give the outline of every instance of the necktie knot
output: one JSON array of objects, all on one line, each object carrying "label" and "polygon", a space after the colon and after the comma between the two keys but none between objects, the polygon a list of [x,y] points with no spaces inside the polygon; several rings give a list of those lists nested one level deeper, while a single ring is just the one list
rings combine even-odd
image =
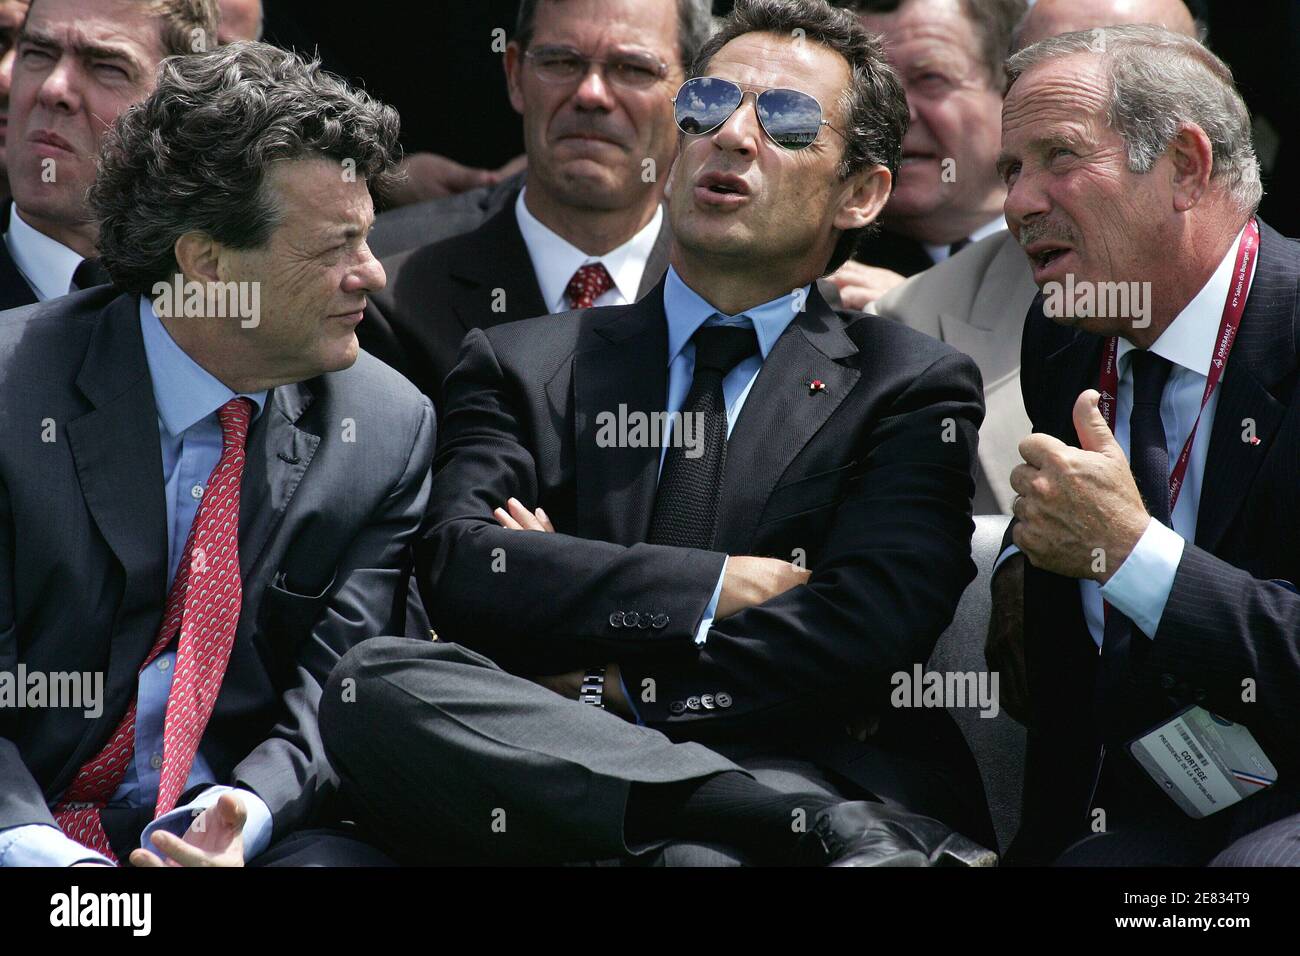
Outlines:
[{"label": "necktie knot", "polygon": [[251,400],[241,397],[236,397],[223,405],[217,413],[223,436],[223,446],[244,449],[254,406]]},{"label": "necktie knot", "polygon": [[565,294],[573,309],[584,309],[591,308],[599,297],[615,285],[613,280],[603,263],[597,262],[580,267],[569,281]]},{"label": "necktie knot", "polygon": [[1164,357],[1145,349],[1136,349],[1132,353],[1133,387],[1133,405],[1152,405],[1159,406],[1165,386],[1172,370],[1172,363]]},{"label": "necktie knot", "polygon": [[741,362],[759,351],[757,336],[753,329],[733,326],[701,326],[692,337],[696,349],[695,362],[696,375],[703,369],[710,369],[725,375]]}]

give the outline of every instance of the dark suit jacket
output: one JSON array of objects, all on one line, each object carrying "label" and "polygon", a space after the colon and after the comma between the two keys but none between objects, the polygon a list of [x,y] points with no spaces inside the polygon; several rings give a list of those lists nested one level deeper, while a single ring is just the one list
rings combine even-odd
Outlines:
[{"label": "dark suit jacket", "polygon": [[[667,403],[667,332],[662,285],[635,305],[594,309],[472,331],[445,389],[446,409],[427,534],[417,549],[418,576],[439,637],[471,646],[518,674],[557,673],[617,660],[645,723],[676,738],[706,742],[725,752],[799,753],[907,806],[944,817],[993,846],[979,776],[953,722],[943,710],[892,711],[886,704],[888,675],[926,660],[975,570],[970,558],[972,470],[982,406],[980,377],[973,362],[946,345],[880,317],[834,313],[816,292],[770,351],[730,437],[714,551],[646,545],[657,481],[660,449],[598,446],[601,413],[661,413]],[[799,558],[813,571],[810,584],[715,624],[702,650],[692,642],[728,554]],[[559,533],[551,536],[499,529],[490,512],[511,496],[548,512]],[[878,712],[882,728],[868,744],[847,737],[842,714]],[[815,393],[805,384],[814,378],[827,385]],[[653,701],[641,692],[653,680]]]},{"label": "dark suit jacket", "polygon": [[[17,308],[38,302],[37,296],[16,265],[5,242],[0,239],[0,311]],[[11,201],[0,201],[0,237],[8,231],[12,205]]]},{"label": "dark suit jacket", "polygon": [[488,218],[512,202],[525,182],[526,169],[491,187],[481,187],[459,194],[398,207],[381,213],[377,218],[368,242],[372,252],[377,258],[383,259],[476,229]]},{"label": "dark suit jacket", "polygon": [[[400,254],[383,262],[389,279],[385,289],[373,295],[358,334],[363,347],[408,377],[441,409],[442,383],[456,362],[462,340],[469,330],[549,314],[515,212],[516,191],[498,212],[472,232]],[[638,297],[653,289],[667,271],[670,233],[666,218],[646,265]]]},{"label": "dark suit jacket", "polygon": [[[136,689],[137,673],[156,636],[167,594],[165,508],[157,413],[140,331],[137,298],[104,287],[5,314],[0,322],[0,481],[0,670],[105,672],[103,715],[85,720],[80,709],[0,710],[0,827],[53,822],[49,806],[117,726]],[[336,785],[315,722],[320,690],[335,661],[356,642],[381,633],[402,633],[410,550],[427,498],[434,439],[433,409],[409,384],[364,352],[352,368],[274,390],[249,435],[242,487],[239,543],[243,592],[241,616],[227,671],[200,747],[217,780],[257,792],[271,810],[276,838],[316,816]],[[121,829],[122,841],[138,840],[140,819]],[[47,421],[55,424],[55,441],[41,440]]]},{"label": "dark suit jacket", "polygon": [[[1107,743],[1106,767],[1117,783],[1105,797],[1110,825],[1159,813],[1191,823],[1136,765],[1124,744],[1193,702],[1249,727],[1280,771],[1278,785],[1219,814],[1258,813],[1257,801],[1270,800],[1300,807],[1294,787],[1300,759],[1300,596],[1274,581],[1300,582],[1300,296],[1300,245],[1262,224],[1260,255],[1240,330],[1219,391],[1194,542],[1187,544],[1155,639],[1136,632],[1129,645],[1131,672],[1114,688],[1097,689],[1097,648],[1085,625],[1078,581],[1026,566],[1024,625],[1031,708],[1024,823],[1014,853],[1027,861],[1052,858],[1074,839],[1086,835],[1093,783],[1097,780],[1101,743]],[[1026,408],[1035,428],[1077,447],[1071,413],[1079,392],[1096,386],[1103,338],[1058,325],[1043,316],[1040,297],[1028,315],[1023,339],[1021,377]],[[1242,702],[1243,679],[1257,681],[1257,703]],[[1259,445],[1243,440],[1244,420],[1253,418]]]}]

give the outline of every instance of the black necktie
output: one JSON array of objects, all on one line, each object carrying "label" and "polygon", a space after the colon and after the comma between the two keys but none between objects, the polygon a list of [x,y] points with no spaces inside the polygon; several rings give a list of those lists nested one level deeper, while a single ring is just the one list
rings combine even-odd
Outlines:
[{"label": "black necktie", "polygon": [[969,244],[971,240],[968,238],[963,238],[951,243],[949,247],[949,257],[954,256]]},{"label": "black necktie", "polygon": [[[682,408],[683,418],[674,424],[673,441],[667,451],[656,495],[648,543],[705,549],[712,545],[726,452],[727,420],[722,384],[726,374],[746,358],[758,351],[757,337],[752,328],[721,326],[702,326],[693,337],[696,353],[692,384]],[[687,457],[700,449],[687,448],[681,438],[702,433],[702,449],[697,457]],[[686,426],[687,415],[692,421]]]},{"label": "black necktie", "polygon": [[76,269],[73,275],[72,281],[78,291],[110,283],[112,279],[107,270],[97,256],[83,260]]},{"label": "black necktie", "polygon": [[[1173,365],[1167,359],[1146,350],[1134,350],[1131,354],[1133,377],[1133,405],[1130,415],[1130,460],[1135,482],[1153,519],[1169,526],[1169,458],[1164,429],[1160,414],[1160,402]],[[1099,703],[1105,708],[1104,719],[1108,737],[1129,737],[1146,728],[1140,726],[1143,717],[1129,713],[1121,702],[1121,689],[1133,687],[1130,657],[1134,635],[1132,622],[1114,607],[1106,614],[1098,686],[1100,692]]]}]

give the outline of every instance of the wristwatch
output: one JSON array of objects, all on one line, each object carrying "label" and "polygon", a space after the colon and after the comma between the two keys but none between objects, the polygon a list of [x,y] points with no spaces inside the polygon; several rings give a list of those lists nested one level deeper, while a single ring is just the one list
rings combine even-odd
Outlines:
[{"label": "wristwatch", "polygon": [[601,666],[588,670],[584,676],[578,699],[583,703],[594,705],[603,709],[603,694],[606,666]]}]

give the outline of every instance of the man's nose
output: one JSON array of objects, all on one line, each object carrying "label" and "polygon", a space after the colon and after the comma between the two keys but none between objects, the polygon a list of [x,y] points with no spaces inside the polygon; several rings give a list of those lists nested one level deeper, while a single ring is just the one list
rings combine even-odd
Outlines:
[{"label": "man's nose", "polygon": [[614,98],[602,64],[590,63],[573,95],[575,103],[580,109],[611,111],[614,107]]},{"label": "man's nose", "polygon": [[1051,209],[1050,199],[1037,176],[1021,172],[1009,186],[1004,204],[1004,215],[1009,225],[1019,227],[1039,216],[1048,214]]},{"label": "man's nose", "polygon": [[750,156],[757,154],[758,142],[762,135],[762,130],[757,113],[756,103],[748,93],[741,103],[712,135],[714,144],[720,149],[739,152],[745,155]]}]

